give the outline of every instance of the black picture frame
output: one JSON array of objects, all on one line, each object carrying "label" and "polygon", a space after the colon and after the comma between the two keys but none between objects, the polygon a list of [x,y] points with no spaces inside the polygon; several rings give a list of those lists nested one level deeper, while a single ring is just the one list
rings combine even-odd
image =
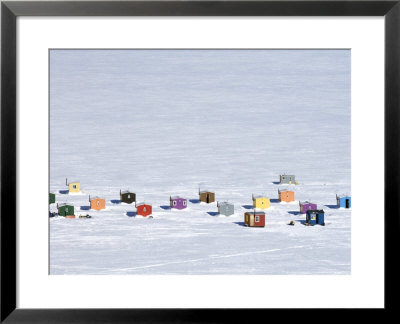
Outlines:
[{"label": "black picture frame", "polygon": [[[1,6],[1,296],[0,322],[11,323],[129,323],[159,322],[164,323],[237,322],[244,316],[251,315],[246,321],[256,322],[265,315],[266,310],[222,309],[58,309],[20,309],[16,307],[17,294],[16,277],[16,193],[17,189],[16,176],[16,136],[17,132],[16,115],[16,19],[20,16],[384,16],[385,20],[385,163],[385,204],[385,311],[395,310],[397,305],[396,295],[399,287],[398,269],[395,265],[399,254],[395,249],[399,244],[399,232],[400,226],[398,201],[399,201],[400,107],[400,0],[344,1],[327,0],[303,1],[276,1],[271,0],[249,1],[167,1],[2,1]],[[382,213],[382,208],[378,207],[373,209]]]}]

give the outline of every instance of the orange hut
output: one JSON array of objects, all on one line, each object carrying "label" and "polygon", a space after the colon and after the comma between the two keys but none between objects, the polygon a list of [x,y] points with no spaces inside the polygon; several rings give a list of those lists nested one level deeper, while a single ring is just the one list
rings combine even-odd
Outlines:
[{"label": "orange hut", "polygon": [[279,197],[278,198],[280,202],[291,202],[295,200],[295,198],[294,191],[289,190],[285,189],[278,189],[278,193]]},{"label": "orange hut", "polygon": [[90,208],[96,210],[101,210],[106,208],[105,199],[104,199],[97,197],[90,198],[90,196],[89,195]]}]

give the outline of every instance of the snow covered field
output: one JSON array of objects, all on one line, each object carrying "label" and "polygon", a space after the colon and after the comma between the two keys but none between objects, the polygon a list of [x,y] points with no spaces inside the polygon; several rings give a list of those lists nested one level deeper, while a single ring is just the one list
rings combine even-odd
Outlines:
[{"label": "snow covered field", "polygon": [[[56,193],[56,202],[69,202],[75,206],[75,215],[91,214],[91,219],[50,218],[50,274],[349,274],[351,270],[351,210],[335,209],[335,193],[351,193],[350,100],[350,50],[117,50],[53,50],[50,55],[50,192]],[[253,194],[264,194],[271,199],[271,208],[266,209],[266,228],[250,228],[243,226],[243,213],[251,207]],[[299,215],[298,200],[309,200],[325,211],[325,226],[304,226],[305,215]],[[134,205],[119,204],[119,189],[136,192],[138,200],[153,204],[153,219],[136,216]],[[299,185],[289,187],[295,190],[296,203],[277,203],[279,177],[281,173],[295,174]],[[218,215],[216,204],[198,203],[198,188],[215,191],[217,201],[228,200],[235,204],[235,214],[231,216]],[[168,209],[170,195],[179,195],[189,199],[188,208],[180,211]],[[106,198],[107,209],[100,211],[88,210],[88,195]],[[70,180],[80,179],[82,194],[64,194],[66,176]],[[296,220],[296,226],[287,226],[290,220]],[[57,210],[54,203],[49,210]]]}]

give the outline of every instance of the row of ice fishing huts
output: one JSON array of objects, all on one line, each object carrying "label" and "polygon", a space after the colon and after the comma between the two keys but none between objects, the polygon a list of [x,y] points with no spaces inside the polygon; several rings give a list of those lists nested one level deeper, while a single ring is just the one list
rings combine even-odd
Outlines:
[{"label": "row of ice fishing huts", "polygon": [[[262,195],[256,196],[252,195],[254,211],[245,212],[244,216],[245,224],[251,227],[265,227],[265,213],[263,210],[270,207],[270,199]],[[300,214],[306,214],[306,224],[311,225],[319,224],[324,226],[324,210],[317,210],[317,205],[307,201],[299,202],[300,210]],[[134,203],[137,210],[136,214],[146,217],[152,214],[152,205],[144,203],[136,203],[136,194],[131,191],[120,191],[120,202],[130,204]],[[74,211],[74,206],[69,204],[57,204],[58,215],[70,218],[75,218]],[[295,201],[294,191],[287,189],[278,189],[278,200],[281,202],[290,202]],[[170,208],[183,209],[187,207],[187,199],[179,196],[170,196]],[[97,210],[101,210],[106,208],[106,200],[97,196],[92,198],[89,194],[90,209]],[[234,205],[226,201],[217,204],[219,214],[228,216],[234,214]],[[199,191],[199,202],[210,203],[215,202],[215,193],[207,190]],[[347,195],[336,195],[337,207],[351,208],[351,197]],[[280,175],[280,184],[298,184],[295,180],[295,175]],[[80,181],[68,182],[66,179],[66,184],[69,188],[69,192],[74,193],[80,192]],[[55,203],[55,194],[49,193],[49,203]]]}]

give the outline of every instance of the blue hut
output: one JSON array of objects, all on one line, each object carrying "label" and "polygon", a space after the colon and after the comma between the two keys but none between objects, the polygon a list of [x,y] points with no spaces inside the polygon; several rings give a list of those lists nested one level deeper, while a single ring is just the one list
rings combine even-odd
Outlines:
[{"label": "blue hut", "polygon": [[316,225],[316,224],[325,226],[324,219],[324,211],[322,210],[307,210],[306,217],[306,225]]},{"label": "blue hut", "polygon": [[351,208],[351,197],[347,195],[336,195],[337,205],[338,208]]}]

